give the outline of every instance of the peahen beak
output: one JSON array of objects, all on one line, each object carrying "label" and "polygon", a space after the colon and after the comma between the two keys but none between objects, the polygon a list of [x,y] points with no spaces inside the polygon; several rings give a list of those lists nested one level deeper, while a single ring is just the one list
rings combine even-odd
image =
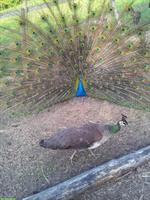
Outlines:
[{"label": "peahen beak", "polygon": [[122,120],[126,127],[128,124],[127,120],[123,119]]}]

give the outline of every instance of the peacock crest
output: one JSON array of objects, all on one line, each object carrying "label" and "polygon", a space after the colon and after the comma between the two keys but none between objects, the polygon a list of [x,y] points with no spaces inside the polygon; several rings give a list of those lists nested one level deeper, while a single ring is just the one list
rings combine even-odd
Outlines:
[{"label": "peacock crest", "polygon": [[[57,103],[71,98],[75,96],[87,96],[109,101],[123,106],[150,111],[150,48],[146,40],[146,36],[150,31],[150,10],[147,4],[146,12],[149,12],[145,18],[142,14],[146,10],[136,11],[136,1],[126,1],[120,5],[114,6],[114,1],[104,0],[101,1],[97,0],[66,0],[66,2],[61,4],[58,0],[43,0],[46,7],[36,12],[37,21],[32,19],[29,15],[16,18],[16,24],[17,28],[10,28],[4,25],[0,25],[0,32],[8,36],[8,44],[0,44],[0,96],[1,110],[5,111],[9,108],[16,108],[21,105],[28,105],[33,111],[41,106],[45,108]],[[20,29],[24,31],[20,34]],[[10,42],[10,38],[14,39]]]}]

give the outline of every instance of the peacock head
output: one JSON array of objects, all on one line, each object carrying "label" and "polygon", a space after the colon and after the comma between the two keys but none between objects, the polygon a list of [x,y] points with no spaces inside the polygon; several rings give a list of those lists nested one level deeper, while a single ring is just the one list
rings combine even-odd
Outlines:
[{"label": "peacock head", "polygon": [[122,119],[118,122],[121,127],[123,126],[127,126],[128,124],[127,120],[127,116],[123,115],[125,114],[120,114],[122,115]]}]

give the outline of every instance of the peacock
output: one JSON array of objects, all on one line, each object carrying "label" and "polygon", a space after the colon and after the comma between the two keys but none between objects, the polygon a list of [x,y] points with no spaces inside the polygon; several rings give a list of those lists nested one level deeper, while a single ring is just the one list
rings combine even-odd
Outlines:
[{"label": "peacock", "polygon": [[95,98],[108,101],[123,106],[136,109],[141,109],[146,111],[150,111],[150,47],[146,38],[150,30],[150,11],[148,1],[147,8],[138,10],[139,4],[134,0],[127,1],[101,0],[67,0],[61,4],[58,0],[43,0],[45,7],[37,11],[34,15],[34,19],[30,15],[25,13],[17,17],[14,28],[0,24],[0,30],[1,34],[7,36],[8,41],[5,43],[1,42],[0,47],[0,110],[3,113],[11,109],[17,110],[21,105],[22,108],[27,107],[32,111],[48,108],[54,104],[68,100],[74,97],[80,97],[82,96]]}]

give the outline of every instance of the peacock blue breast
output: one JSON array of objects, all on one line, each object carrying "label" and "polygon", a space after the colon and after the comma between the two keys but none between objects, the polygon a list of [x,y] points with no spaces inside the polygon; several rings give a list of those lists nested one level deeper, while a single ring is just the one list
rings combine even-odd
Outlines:
[{"label": "peacock blue breast", "polygon": [[81,78],[78,82],[77,88],[76,91],[76,97],[81,97],[86,96],[86,92],[84,88],[83,80]]}]

